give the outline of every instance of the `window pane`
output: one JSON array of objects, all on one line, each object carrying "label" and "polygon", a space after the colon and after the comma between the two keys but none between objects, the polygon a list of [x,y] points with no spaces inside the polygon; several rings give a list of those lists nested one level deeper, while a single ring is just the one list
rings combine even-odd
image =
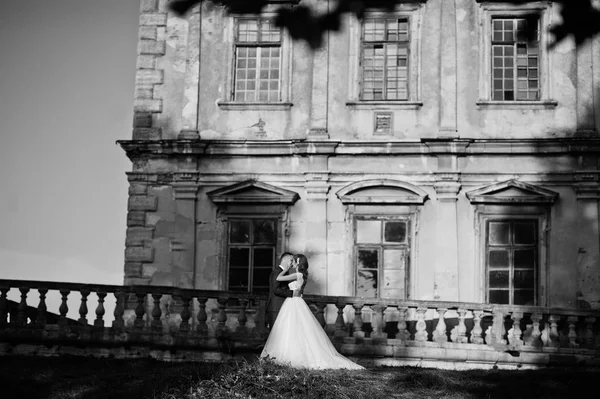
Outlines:
[{"label": "window pane", "polygon": [[388,298],[393,297],[390,295],[396,295],[397,298],[404,298],[405,274],[405,270],[386,270],[383,272],[382,291],[383,296]]},{"label": "window pane", "polygon": [[249,258],[250,248],[230,248],[229,255],[229,263],[230,267],[249,267]]},{"label": "window pane", "polygon": [[374,249],[358,249],[358,268],[363,269],[361,268],[377,269],[379,264],[378,259],[378,250]]},{"label": "window pane", "polygon": [[490,245],[505,245],[509,244],[509,223],[503,222],[489,222],[489,241]]},{"label": "window pane", "polygon": [[534,289],[534,270],[515,270],[514,275],[514,288],[521,288]]},{"label": "window pane", "polygon": [[254,243],[256,244],[260,243],[262,244],[266,243],[270,244],[274,244],[276,240],[276,235],[275,220],[255,220],[254,225]]},{"label": "window pane", "polygon": [[254,267],[266,266],[270,268],[274,267],[273,263],[274,261],[273,252],[273,248],[254,248],[254,261],[253,263]]},{"label": "window pane", "polygon": [[250,237],[250,221],[237,221],[233,220],[230,221],[229,242],[232,243],[249,243]]},{"label": "window pane", "polygon": [[397,269],[406,269],[407,251],[404,249],[383,249],[383,266],[384,270]]},{"label": "window pane", "polygon": [[496,268],[509,268],[509,250],[489,250],[489,266]]},{"label": "window pane", "polygon": [[535,229],[535,222],[519,222],[514,224],[515,228],[515,244],[536,244]]},{"label": "window pane", "polygon": [[381,243],[381,221],[377,220],[357,220],[357,243]]},{"label": "window pane", "polygon": [[489,271],[489,288],[509,288],[509,270],[503,271],[494,271]]},{"label": "window pane", "polygon": [[514,293],[514,304],[517,305],[525,305],[532,306],[535,304],[534,297],[534,291],[532,290],[515,290]]},{"label": "window pane", "polygon": [[384,231],[384,240],[387,242],[397,242],[401,243],[406,242],[407,227],[406,222],[385,222]]},{"label": "window pane", "polygon": [[271,275],[272,268],[257,268],[255,267],[253,271],[253,284],[252,291],[255,292],[260,291],[261,287],[266,288],[268,292],[270,273]]},{"label": "window pane", "polygon": [[357,283],[356,296],[363,297],[374,298],[378,296],[377,285],[377,271],[373,270],[358,270],[357,275]]},{"label": "window pane", "polygon": [[230,268],[229,273],[229,284],[228,288],[231,290],[248,290],[248,269],[242,268]]},{"label": "window pane", "polygon": [[533,269],[536,264],[536,253],[535,249],[521,249],[517,250],[514,250],[514,268],[520,268]]},{"label": "window pane", "polygon": [[490,290],[489,293],[489,303],[500,304],[509,304],[509,291],[507,290]]}]

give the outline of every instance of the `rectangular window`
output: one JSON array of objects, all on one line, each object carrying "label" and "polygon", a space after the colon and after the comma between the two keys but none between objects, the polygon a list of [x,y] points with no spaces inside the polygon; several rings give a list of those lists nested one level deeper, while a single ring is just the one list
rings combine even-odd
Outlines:
[{"label": "rectangular window", "polygon": [[537,227],[538,221],[534,219],[506,219],[504,220],[491,220],[487,222],[486,251],[487,281],[488,303],[518,305],[536,305],[536,285],[538,269],[538,240]]},{"label": "rectangular window", "polygon": [[370,298],[384,298],[407,299],[407,290],[410,240],[410,221],[407,219],[387,217],[370,217],[362,216],[355,219],[355,256],[356,278],[356,296]]},{"label": "rectangular window", "polygon": [[228,289],[234,291],[240,291],[258,293],[268,293],[269,287],[269,276],[275,264],[277,237],[277,219],[256,219],[230,219],[228,233]]},{"label": "rectangular window", "polygon": [[511,17],[492,17],[491,41],[492,59],[492,86],[493,100],[500,101],[526,100],[533,101],[540,100],[540,20],[539,16]]},{"label": "rectangular window", "polygon": [[408,100],[409,47],[409,18],[384,18],[368,18],[364,20],[361,48],[362,83],[361,100]]},{"label": "rectangular window", "polygon": [[245,19],[239,18],[236,20],[235,39],[235,60],[233,100],[240,102],[280,102],[281,50],[281,28],[275,27],[272,20],[260,18]]}]

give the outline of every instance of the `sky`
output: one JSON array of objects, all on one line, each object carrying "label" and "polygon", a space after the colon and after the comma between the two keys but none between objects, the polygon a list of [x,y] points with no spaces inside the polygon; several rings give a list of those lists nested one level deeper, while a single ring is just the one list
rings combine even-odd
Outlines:
[{"label": "sky", "polygon": [[[0,0],[0,279],[18,279],[113,284],[122,284],[128,185],[125,172],[131,170],[131,163],[115,140],[131,138],[139,0]],[[36,299],[28,302],[37,307]]]}]

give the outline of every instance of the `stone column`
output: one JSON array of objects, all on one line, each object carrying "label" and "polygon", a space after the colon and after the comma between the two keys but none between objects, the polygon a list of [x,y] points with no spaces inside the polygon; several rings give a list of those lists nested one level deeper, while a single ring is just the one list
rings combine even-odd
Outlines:
[{"label": "stone column", "polygon": [[592,182],[580,182],[575,186],[577,198],[578,242],[577,264],[578,284],[580,296],[578,299],[588,302],[594,309],[600,309],[600,291],[596,288],[600,279],[600,249],[599,212],[600,188],[597,180],[598,176],[595,172],[588,176],[596,180]]},{"label": "stone column", "polygon": [[175,172],[172,184],[174,190],[175,210],[175,221],[173,234],[171,238],[171,253],[173,280],[174,286],[182,288],[194,288],[195,270],[195,246],[196,203],[198,187],[198,172],[192,171]]},{"label": "stone column", "polygon": [[440,33],[440,112],[439,117],[440,129],[439,136],[444,137],[458,137],[457,128],[457,47],[456,16],[456,5],[455,0],[441,0]]},{"label": "stone column", "polygon": [[451,301],[459,301],[459,276],[458,253],[457,208],[457,196],[461,188],[458,173],[438,173],[436,183],[433,185],[437,195],[437,204],[438,208],[436,230],[436,261],[434,269],[434,300]]},{"label": "stone column", "polygon": [[200,38],[201,16],[201,6],[196,4],[188,18],[188,34],[186,60],[186,66],[184,78],[182,109],[182,121],[181,125],[182,129],[178,136],[179,139],[199,139],[198,124],[198,119],[200,72]]},{"label": "stone column", "polygon": [[[329,53],[329,34],[326,32],[323,37],[322,46],[313,52],[312,84],[310,112],[310,121],[308,135],[309,139],[318,140],[325,140],[329,138],[327,129],[328,109]],[[322,13],[327,12],[329,8],[329,0],[311,0],[310,2],[316,11]]]}]

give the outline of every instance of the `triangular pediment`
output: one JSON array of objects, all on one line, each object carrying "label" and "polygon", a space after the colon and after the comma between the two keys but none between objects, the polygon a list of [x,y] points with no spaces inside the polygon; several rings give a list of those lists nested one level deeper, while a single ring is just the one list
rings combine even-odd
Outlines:
[{"label": "triangular pediment", "polygon": [[278,204],[293,205],[299,198],[298,193],[265,183],[252,180],[248,180],[242,182],[214,190],[207,193],[213,202],[218,204],[227,203],[261,203]]},{"label": "triangular pediment", "polygon": [[514,180],[509,180],[503,182],[492,184],[466,193],[467,198],[474,204],[481,203],[510,204],[551,204],[555,202],[558,197],[558,193],[535,185]]},{"label": "triangular pediment", "polygon": [[345,204],[423,204],[429,195],[423,190],[409,183],[387,179],[380,179],[378,180],[367,180],[352,183],[339,190],[336,194],[341,201]]}]

